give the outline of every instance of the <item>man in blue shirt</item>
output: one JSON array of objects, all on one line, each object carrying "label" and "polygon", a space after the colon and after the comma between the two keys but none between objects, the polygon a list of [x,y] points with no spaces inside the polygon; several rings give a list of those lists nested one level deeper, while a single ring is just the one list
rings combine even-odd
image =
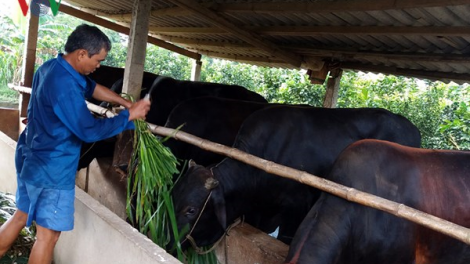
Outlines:
[{"label": "man in blue shirt", "polygon": [[[0,257],[5,253],[14,241],[23,227],[31,225],[32,221],[36,221],[37,237],[30,255],[29,263],[52,263],[53,250],[61,232],[73,229],[75,175],[82,141],[91,142],[105,139],[118,134],[125,130],[135,128],[132,120],[144,118],[150,108],[150,101],[144,100],[132,103],[103,86],[97,84],[86,76],[95,70],[106,57],[112,46],[107,36],[96,27],[81,25],[72,32],[65,45],[65,54],[59,54],[57,58],[45,62],[36,72],[34,76],[31,97],[28,107],[27,126],[18,141],[15,162],[16,162],[18,187],[16,200],[18,209],[10,219],[0,227]],[[99,100],[122,105],[127,108],[113,118],[98,119],[93,117],[87,108],[85,99],[92,97]]]}]

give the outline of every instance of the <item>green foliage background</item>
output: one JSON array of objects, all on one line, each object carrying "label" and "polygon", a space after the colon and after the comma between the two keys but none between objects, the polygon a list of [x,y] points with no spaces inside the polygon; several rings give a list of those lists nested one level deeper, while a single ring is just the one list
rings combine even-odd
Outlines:
[{"label": "green foliage background", "polygon": [[[432,82],[392,75],[371,75],[360,72],[344,71],[338,101],[338,107],[381,107],[402,115],[411,120],[421,131],[424,148],[470,150],[470,89],[468,84],[460,85],[453,83]],[[202,61],[201,81],[241,85],[264,96],[270,102],[322,106],[325,89],[325,85],[311,85],[304,71],[260,67],[204,57]],[[6,87],[7,83],[18,83],[21,75],[20,69],[24,38],[23,26],[17,25],[9,17],[2,15],[0,19],[0,81],[0,102],[17,103],[17,94]],[[59,13],[57,17],[49,16],[41,17],[40,22],[37,56],[37,66],[61,52],[67,37],[73,29],[84,21]],[[147,71],[189,81],[193,60],[150,44],[147,48],[147,55],[144,67]],[[103,65],[124,67],[127,54],[127,36],[102,28],[114,45]]]}]

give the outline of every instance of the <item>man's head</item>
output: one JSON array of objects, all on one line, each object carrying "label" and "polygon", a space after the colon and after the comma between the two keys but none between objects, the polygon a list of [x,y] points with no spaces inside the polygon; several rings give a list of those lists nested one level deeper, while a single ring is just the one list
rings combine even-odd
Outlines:
[{"label": "man's head", "polygon": [[99,67],[101,62],[106,58],[107,54],[111,48],[111,43],[108,37],[100,30],[96,27],[83,24],[75,29],[69,36],[65,45],[65,52],[68,54],[73,54],[75,59],[71,65],[80,73],[85,75],[89,74]]}]

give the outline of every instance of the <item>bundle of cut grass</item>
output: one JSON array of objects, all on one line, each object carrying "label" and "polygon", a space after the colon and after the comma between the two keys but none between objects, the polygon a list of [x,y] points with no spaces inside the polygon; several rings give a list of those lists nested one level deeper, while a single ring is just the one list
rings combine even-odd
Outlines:
[{"label": "bundle of cut grass", "polygon": [[[128,217],[133,225],[142,233],[147,235],[150,239],[162,248],[166,248],[172,235],[176,237],[175,241],[179,241],[180,236],[177,229],[176,220],[173,204],[170,193],[173,186],[173,175],[179,172],[176,167],[179,163],[169,149],[162,145],[162,141],[153,135],[149,129],[147,123],[142,120],[135,120],[135,124],[134,151],[131,160],[128,181],[127,210]],[[193,249],[183,253],[178,243],[177,245],[172,245],[176,250],[178,259],[184,263],[195,264],[203,263],[205,264],[218,263],[213,251],[205,255],[199,255]]]}]

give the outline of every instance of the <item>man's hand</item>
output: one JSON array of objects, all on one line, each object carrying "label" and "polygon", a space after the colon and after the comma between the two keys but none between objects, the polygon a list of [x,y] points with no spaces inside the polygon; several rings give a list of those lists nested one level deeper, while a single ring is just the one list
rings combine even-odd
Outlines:
[{"label": "man's hand", "polygon": [[129,109],[129,121],[131,121],[137,119],[145,119],[145,117],[150,109],[151,102],[149,100],[143,99],[132,104],[132,105]]}]

